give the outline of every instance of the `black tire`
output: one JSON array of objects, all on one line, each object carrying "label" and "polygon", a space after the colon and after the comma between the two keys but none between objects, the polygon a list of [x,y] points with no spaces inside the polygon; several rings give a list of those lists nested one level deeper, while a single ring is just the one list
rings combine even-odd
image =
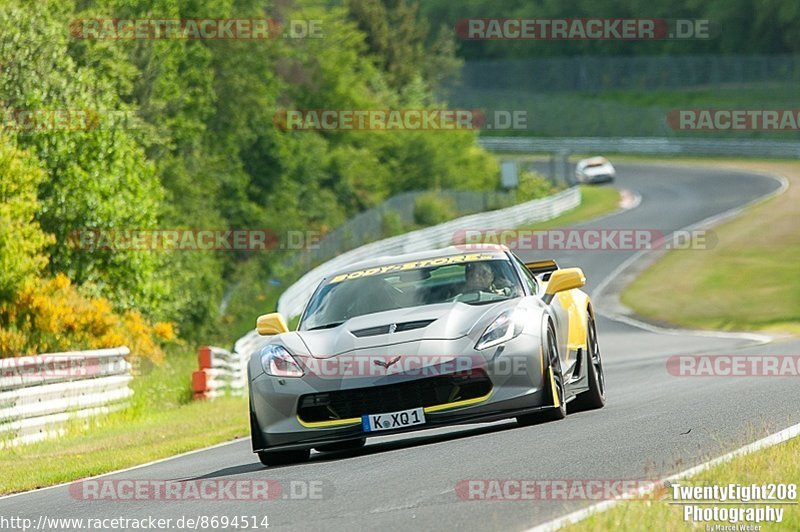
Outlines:
[{"label": "black tire", "polygon": [[517,416],[517,422],[521,425],[528,425],[560,420],[565,418],[567,414],[565,399],[566,395],[564,381],[560,363],[560,358],[555,338],[555,334],[552,324],[548,324],[547,339],[545,346],[545,356],[549,364],[547,370],[544,374],[545,382],[545,397],[551,397],[554,392],[553,385],[555,385],[555,393],[558,404],[539,412]]},{"label": "black tire", "polygon": [[589,387],[587,391],[581,393],[570,405],[570,409],[576,411],[588,410],[602,408],[606,402],[606,393],[604,373],[597,335],[595,321],[590,313],[587,323],[587,348],[586,359],[588,371],[587,375]]},{"label": "black tire", "polygon": [[310,456],[310,449],[302,449],[300,450],[276,451],[259,451],[257,454],[261,463],[266,466],[270,466],[287,465],[307,461]]},{"label": "black tire", "polygon": [[320,446],[315,448],[318,452],[334,452],[356,450],[365,446],[366,442],[366,438],[359,439],[349,440]]}]

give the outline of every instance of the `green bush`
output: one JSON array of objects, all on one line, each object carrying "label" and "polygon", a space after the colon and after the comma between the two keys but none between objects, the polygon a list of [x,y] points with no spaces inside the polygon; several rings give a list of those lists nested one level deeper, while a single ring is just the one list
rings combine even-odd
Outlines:
[{"label": "green bush", "polygon": [[416,198],[414,208],[414,219],[415,223],[421,226],[429,226],[438,224],[455,218],[456,212],[452,200],[440,196],[432,192],[421,195]]},{"label": "green bush", "polygon": [[517,190],[517,202],[523,202],[544,197],[553,194],[559,188],[546,178],[534,172],[522,172],[519,181],[519,186]]},{"label": "green bush", "polygon": [[388,211],[383,214],[381,222],[381,228],[382,236],[385,238],[401,234],[407,230],[406,225],[398,213],[394,211]]}]

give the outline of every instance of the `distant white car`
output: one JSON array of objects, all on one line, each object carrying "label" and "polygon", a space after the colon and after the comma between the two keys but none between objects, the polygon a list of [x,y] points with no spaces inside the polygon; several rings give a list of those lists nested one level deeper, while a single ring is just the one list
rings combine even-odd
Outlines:
[{"label": "distant white car", "polygon": [[613,181],[616,176],[616,172],[612,164],[604,157],[599,156],[581,160],[577,163],[576,170],[576,178],[579,183],[601,183]]}]

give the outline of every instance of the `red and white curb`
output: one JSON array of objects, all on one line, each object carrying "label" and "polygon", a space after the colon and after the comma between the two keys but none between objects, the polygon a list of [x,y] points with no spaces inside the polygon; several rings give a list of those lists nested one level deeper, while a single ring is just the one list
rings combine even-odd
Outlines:
[{"label": "red and white curb", "polygon": [[623,210],[630,210],[638,207],[642,199],[641,195],[635,192],[625,189],[620,189],[620,198],[619,207]]}]

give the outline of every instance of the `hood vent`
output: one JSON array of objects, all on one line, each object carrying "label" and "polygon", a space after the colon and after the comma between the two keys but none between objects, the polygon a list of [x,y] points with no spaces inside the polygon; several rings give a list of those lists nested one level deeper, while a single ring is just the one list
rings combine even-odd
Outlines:
[{"label": "hood vent", "polygon": [[350,331],[353,335],[360,338],[365,337],[389,334],[395,332],[402,332],[426,327],[436,320],[421,320],[390,324]]}]

